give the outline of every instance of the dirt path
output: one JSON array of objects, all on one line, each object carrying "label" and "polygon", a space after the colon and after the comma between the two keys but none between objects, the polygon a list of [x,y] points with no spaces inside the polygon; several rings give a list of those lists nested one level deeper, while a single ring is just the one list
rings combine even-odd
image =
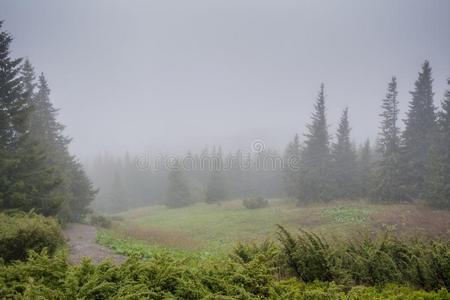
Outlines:
[{"label": "dirt path", "polygon": [[63,232],[65,237],[68,241],[69,251],[69,261],[72,263],[79,263],[82,257],[88,257],[96,264],[103,260],[108,258],[117,263],[123,262],[126,258],[125,256],[114,254],[112,250],[96,243],[96,228],[93,226],[82,224],[72,223],[67,225]]}]

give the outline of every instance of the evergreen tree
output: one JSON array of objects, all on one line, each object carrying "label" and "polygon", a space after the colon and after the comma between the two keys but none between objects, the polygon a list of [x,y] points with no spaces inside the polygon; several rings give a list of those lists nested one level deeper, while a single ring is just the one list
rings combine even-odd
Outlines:
[{"label": "evergreen tree", "polygon": [[70,155],[68,148],[70,141],[63,133],[65,126],[61,124],[57,121],[57,116],[58,110],[54,108],[50,100],[50,89],[43,73],[38,77],[37,91],[33,98],[33,111],[31,115],[31,123],[30,134],[34,140],[39,140],[42,145],[47,155],[47,164],[51,166],[57,176],[62,179],[62,183],[52,194],[54,198],[61,202],[61,208],[58,214],[60,218],[67,221],[73,219],[79,219],[88,212],[88,207],[95,197],[97,191],[95,191],[81,164],[74,156]]},{"label": "evergreen tree", "polygon": [[183,207],[192,204],[191,195],[187,180],[184,176],[183,172],[179,163],[177,162],[175,166],[170,171],[168,175],[168,187],[166,195],[166,205],[169,207]]},{"label": "evergreen tree", "polygon": [[424,182],[426,171],[427,160],[435,129],[435,108],[433,102],[432,78],[431,69],[428,61],[425,61],[421,71],[415,84],[415,89],[411,93],[412,99],[409,105],[409,109],[405,123],[406,126],[402,138],[402,159],[403,169],[402,171],[404,183],[407,189],[408,198],[412,199],[424,197]]},{"label": "evergreen tree", "polygon": [[243,162],[244,158],[241,150],[237,150],[235,154],[230,153],[227,157],[227,165],[230,168],[227,170],[229,194],[228,196],[233,197],[233,198],[247,196],[248,194],[248,186],[246,180],[246,176],[247,170],[246,170]]},{"label": "evergreen tree", "polygon": [[26,210],[33,208],[45,214],[54,214],[59,207],[60,201],[51,196],[52,192],[60,183],[60,179],[54,176],[52,169],[46,163],[46,153],[38,141],[33,140],[29,132],[30,126],[29,118],[33,108],[31,101],[33,89],[33,72],[30,64],[26,64],[21,72],[21,59],[10,59],[9,54],[9,48],[12,38],[8,33],[1,31],[2,23],[0,21],[0,197],[1,201],[0,207],[6,209],[14,208]]},{"label": "evergreen tree", "polygon": [[286,195],[289,197],[298,198],[300,195],[299,186],[300,182],[299,173],[300,162],[301,156],[300,157],[301,152],[299,138],[298,134],[296,134],[292,142],[290,142],[285,152],[284,157],[284,167],[283,176],[285,187]]},{"label": "evergreen tree", "polygon": [[322,83],[315,105],[315,111],[312,117],[311,123],[307,126],[308,132],[306,135],[305,147],[302,152],[301,158],[300,175],[300,191],[299,198],[300,202],[309,202],[326,200],[330,200],[331,195],[330,184],[330,164],[329,141],[328,128],[326,119],[324,87]]},{"label": "evergreen tree", "polygon": [[67,147],[70,142],[70,139],[64,136],[63,131],[65,127],[57,121],[58,110],[54,108],[50,100],[50,92],[51,92],[46,79],[43,73],[41,73],[38,79],[37,92],[33,99],[33,111],[31,115],[31,127],[30,132],[33,137],[45,143],[47,150],[52,154],[49,156],[53,157],[58,152],[62,153],[67,151]]},{"label": "evergreen tree", "polygon": [[[426,181],[426,200],[429,205],[438,208],[450,208],[450,89],[446,91],[446,92],[441,105],[441,110],[438,116],[436,137],[433,143],[431,151],[430,158],[428,165],[428,175]],[[448,79],[448,83],[450,86],[450,79]]]},{"label": "evergreen tree", "polygon": [[117,212],[122,210],[127,207],[126,206],[126,195],[122,178],[121,173],[120,171],[116,171],[112,182],[112,186],[110,192],[110,204],[109,209],[113,212]]},{"label": "evergreen tree", "polygon": [[223,164],[222,151],[220,147],[219,150],[215,155],[215,149],[213,150],[212,163],[211,169],[209,176],[206,189],[206,203],[218,203],[226,199],[227,195],[227,191],[225,175],[223,169]]},{"label": "evergreen tree", "polygon": [[36,87],[35,79],[36,79],[34,68],[28,59],[26,59],[21,69],[21,75],[22,79],[26,102],[32,105],[34,95],[34,91]]},{"label": "evergreen tree", "polygon": [[355,196],[357,191],[356,182],[357,171],[356,154],[350,141],[350,131],[351,131],[348,118],[348,107],[343,112],[337,132],[336,136],[337,142],[333,144],[332,155],[333,168],[332,169],[334,187],[333,195],[337,198],[351,198]]},{"label": "evergreen tree", "polygon": [[0,21],[0,108],[0,147],[3,152],[1,157],[4,158],[3,163],[6,168],[7,161],[7,152],[14,150],[17,146],[18,140],[26,134],[28,129],[27,122],[31,109],[27,101],[22,79],[20,75],[21,65],[21,59],[13,59],[9,57],[9,49],[12,38],[7,32],[1,31],[3,23],[4,22]]},{"label": "evergreen tree", "polygon": [[400,161],[400,140],[398,124],[398,117],[399,113],[397,95],[397,82],[394,76],[388,86],[388,90],[386,96],[382,101],[382,112],[379,116],[382,118],[377,149],[380,155],[380,161],[377,162],[376,169],[376,174],[374,180],[374,184],[373,199],[377,201],[390,202],[397,202],[403,199],[404,188],[402,186],[402,171]]},{"label": "evergreen tree", "polygon": [[226,179],[223,171],[219,170],[213,170],[210,175],[207,185],[206,192],[206,203],[218,203],[226,199],[228,194],[227,190]]},{"label": "evergreen tree", "polygon": [[358,154],[358,161],[357,159],[358,167],[358,179],[359,193],[361,197],[367,197],[371,188],[372,182],[371,184],[372,179],[371,168],[372,163],[371,152],[370,140],[368,138],[361,148],[359,149]]}]

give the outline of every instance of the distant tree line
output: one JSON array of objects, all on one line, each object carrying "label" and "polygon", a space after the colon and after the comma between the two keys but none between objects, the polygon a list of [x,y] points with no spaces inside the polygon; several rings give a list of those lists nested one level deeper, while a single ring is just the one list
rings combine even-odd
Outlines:
[{"label": "distant tree line", "polygon": [[399,117],[397,81],[394,76],[389,83],[386,95],[381,103],[380,126],[379,136],[373,152],[368,142],[357,151],[351,142],[351,130],[348,118],[348,108],[344,109],[336,134],[335,142],[332,143],[328,130],[325,106],[324,86],[320,88],[311,121],[307,126],[308,131],[303,144],[299,143],[297,134],[287,148],[285,157],[298,156],[299,166],[297,171],[285,170],[284,176],[286,191],[288,195],[297,199],[299,203],[307,203],[319,201],[329,201],[335,199],[351,199],[364,197],[376,202],[390,203],[424,201],[431,206],[439,208],[450,208],[450,90],[446,91],[439,110],[435,107],[433,99],[432,74],[429,62],[425,61],[419,74],[412,92],[406,119],[404,120],[405,128],[402,132],[399,128]]},{"label": "distant tree line", "polygon": [[[283,156],[272,150],[264,150],[248,155],[242,150],[224,155],[220,147],[206,148],[199,154],[188,153],[178,159],[172,168],[162,168],[148,171],[138,170],[136,158],[128,155],[120,159],[105,154],[97,157],[89,168],[93,179],[102,188],[93,207],[103,210],[116,211],[149,204],[164,203],[171,207],[187,206],[197,201],[216,203],[229,199],[254,196],[275,197],[290,197],[300,204],[331,201],[338,199],[356,199],[365,198],[375,202],[390,203],[424,201],[432,207],[450,208],[450,90],[446,91],[439,110],[434,105],[430,62],[425,61],[415,83],[406,117],[404,131],[400,130],[397,78],[393,77],[388,84],[386,95],[381,101],[379,134],[375,145],[371,146],[368,140],[358,147],[352,142],[348,108],[344,108],[334,139],[330,134],[326,115],[325,88],[321,85],[314,107],[313,113],[302,143],[297,133],[287,147]],[[204,161],[215,163],[205,168]],[[186,161],[191,162],[190,166],[186,169]],[[269,165],[281,161],[281,165]]]},{"label": "distant tree line", "polygon": [[81,164],[67,149],[71,139],[64,135],[64,126],[57,121],[57,114],[58,110],[54,108],[50,100],[50,90],[44,74],[40,74],[37,79],[34,69],[29,60],[16,59],[10,58],[10,45],[12,38],[8,33],[2,30],[2,23],[0,20],[0,210],[21,210],[28,211],[32,209],[45,215],[57,215],[62,221],[80,217],[86,213],[89,205],[94,198],[96,193]]},{"label": "distant tree line", "polygon": [[[261,195],[268,197],[277,197],[283,195],[283,180],[281,167],[276,168],[271,165],[272,161],[283,162],[282,156],[271,150],[266,150],[256,153],[246,153],[239,151],[223,155],[219,146],[210,148],[206,148],[200,153],[193,153],[189,150],[184,156],[178,156],[172,164],[146,168],[139,168],[138,158],[127,154],[120,158],[105,154],[99,155],[89,164],[87,169],[91,177],[100,190],[93,205],[95,209],[110,212],[118,211],[134,207],[156,204],[166,204],[171,207],[187,206],[195,202],[219,203],[224,200]],[[163,155],[154,155],[153,160],[160,159],[165,162],[170,160]]]}]

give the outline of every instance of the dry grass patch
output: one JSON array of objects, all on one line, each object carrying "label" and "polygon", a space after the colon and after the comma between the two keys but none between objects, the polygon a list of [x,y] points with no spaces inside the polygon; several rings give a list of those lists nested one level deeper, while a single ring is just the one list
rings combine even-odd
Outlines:
[{"label": "dry grass patch", "polygon": [[433,210],[427,207],[415,205],[389,205],[384,209],[371,216],[371,222],[377,227],[382,227],[387,228],[400,235],[427,238],[441,238],[446,240],[450,240],[450,211],[437,210]]},{"label": "dry grass patch", "polygon": [[170,230],[165,230],[160,228],[152,227],[148,227],[143,228],[137,225],[129,224],[122,224],[119,226],[114,226],[113,231],[125,238],[130,238],[147,242],[151,244],[154,244],[172,248],[178,248],[190,250],[198,250],[201,246],[201,242],[195,240],[185,233],[182,233]]}]

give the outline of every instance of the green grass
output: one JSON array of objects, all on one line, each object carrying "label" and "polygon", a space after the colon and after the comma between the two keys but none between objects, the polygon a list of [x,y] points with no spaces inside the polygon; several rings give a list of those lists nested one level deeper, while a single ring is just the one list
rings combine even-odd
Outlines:
[{"label": "green grass", "polygon": [[[177,251],[186,251],[200,255],[204,253],[222,254],[227,253],[235,246],[238,241],[261,241],[275,238],[276,224],[280,224],[293,233],[301,228],[328,237],[348,238],[361,232],[385,230],[388,228],[396,234],[415,235],[419,232],[424,235],[450,237],[450,223],[444,220],[450,220],[450,212],[442,211],[435,211],[415,205],[376,205],[361,201],[345,201],[301,207],[297,207],[294,203],[279,199],[271,199],[268,207],[259,209],[247,209],[243,207],[241,200],[237,200],[225,202],[220,205],[200,203],[184,208],[167,208],[163,206],[154,206],[137,209],[119,214],[120,220],[115,222],[113,228],[109,231],[110,240],[126,238],[126,242],[111,246],[125,252],[124,248],[137,249],[142,252],[148,247],[150,254],[161,248]],[[105,244],[114,244],[111,241]]]},{"label": "green grass", "polygon": [[[130,212],[121,215],[124,221],[119,224],[119,230],[127,230],[128,235],[142,238],[135,231],[146,231],[155,232],[162,237],[156,240],[149,240],[155,242],[178,248],[204,249],[216,252],[227,252],[238,241],[247,241],[262,240],[273,236],[277,223],[284,224],[291,229],[297,228],[296,224],[289,221],[298,218],[298,209],[293,205],[274,200],[269,207],[251,210],[243,208],[240,201],[234,201],[222,204],[221,206],[202,203],[198,203],[190,207],[171,209],[161,206],[153,207]],[[184,237],[181,241],[179,237]]]},{"label": "green grass", "polygon": [[102,229],[97,231],[97,243],[108,247],[120,254],[128,256],[137,256],[146,259],[161,253],[167,253],[178,259],[187,257],[198,258],[205,258],[210,257],[213,255],[206,251],[192,251],[180,249],[169,248],[162,246],[148,243],[144,241],[140,241],[132,238],[123,237],[110,230]]},{"label": "green grass", "polygon": [[214,244],[214,246],[221,247],[237,240],[249,240],[265,238],[273,233],[276,223],[286,223],[289,219],[294,217],[294,213],[286,207],[273,207],[251,210],[233,206],[221,206],[202,204],[198,204],[191,207],[179,209],[172,209],[160,208],[149,216],[140,218],[133,221],[133,223],[144,227],[148,226],[161,228],[170,231],[182,232],[188,236],[200,242],[205,241]]},{"label": "green grass", "polygon": [[348,226],[356,226],[363,230],[364,220],[377,208],[366,204],[364,209],[359,208],[359,204],[355,203],[347,204],[346,208],[340,206],[334,207],[338,204],[306,207],[298,207],[293,203],[273,198],[267,208],[249,210],[243,207],[240,200],[226,202],[221,205],[198,203],[189,207],[175,209],[158,206],[143,208],[120,214],[122,221],[116,224],[114,230],[117,236],[125,236],[144,241],[153,245],[157,244],[169,248],[222,253],[229,251],[238,241],[259,241],[269,238],[273,238],[276,230],[276,224],[280,224],[293,231],[301,228],[325,234],[346,235],[349,231]]},{"label": "green grass", "polygon": [[370,210],[366,208],[340,206],[336,207],[327,208],[323,209],[323,216],[330,218],[337,223],[350,223],[350,224],[366,222],[368,217],[370,213]]}]

